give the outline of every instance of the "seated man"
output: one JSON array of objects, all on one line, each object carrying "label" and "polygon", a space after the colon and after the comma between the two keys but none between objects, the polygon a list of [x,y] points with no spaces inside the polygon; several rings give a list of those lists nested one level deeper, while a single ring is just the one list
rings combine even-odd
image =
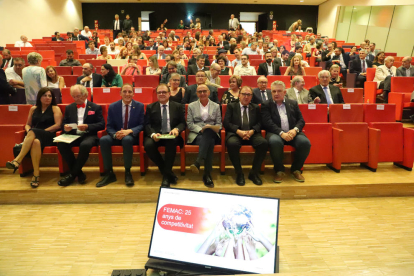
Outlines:
[{"label": "seated man", "polygon": [[255,150],[255,155],[252,163],[252,167],[248,177],[255,185],[262,185],[262,181],[259,176],[260,170],[268,148],[268,144],[261,134],[261,117],[260,108],[258,105],[251,103],[253,92],[251,88],[247,86],[243,86],[239,95],[240,102],[235,102],[227,104],[227,109],[225,115],[223,124],[226,130],[226,146],[228,150],[229,157],[235,169],[236,175],[236,184],[240,186],[245,186],[245,180],[241,165],[240,156],[240,149],[242,145],[252,145]]},{"label": "seated man", "polygon": [[206,84],[209,85],[213,86],[217,88],[222,87],[220,84],[221,84],[221,80],[219,76],[220,72],[221,72],[221,68],[217,63],[213,63],[210,67],[210,69],[209,71],[205,71],[207,77]]},{"label": "seated man", "polygon": [[299,108],[297,102],[289,99],[285,99],[286,90],[285,85],[282,81],[276,81],[271,84],[271,88],[273,100],[265,103],[261,105],[262,119],[262,125],[267,132],[266,137],[269,145],[271,158],[274,164],[274,169],[275,173],[274,180],[275,183],[282,183],[285,169],[283,162],[284,155],[283,151],[284,145],[289,145],[295,147],[294,160],[291,167],[291,175],[296,181],[305,182],[301,170],[307,157],[309,154],[311,145],[309,140],[302,131],[305,123]]},{"label": "seated man", "polygon": [[82,66],[82,65],[79,61],[74,59],[74,55],[73,50],[68,49],[66,52],[66,59],[60,61],[59,66]]},{"label": "seated man", "polygon": [[89,39],[92,37],[92,32],[91,34],[90,30],[88,26],[86,26],[85,25],[84,30],[81,31],[81,35]]},{"label": "seated man", "polygon": [[251,101],[252,103],[257,104],[257,105],[269,100],[273,98],[272,97],[271,90],[267,88],[268,81],[266,77],[262,76],[261,76],[257,79],[257,83],[258,87],[253,89],[253,97]]},{"label": "seated man", "polygon": [[234,71],[234,75],[243,76],[248,76],[257,75],[256,71],[254,67],[249,65],[248,63],[249,59],[249,56],[244,54],[243,54],[241,58],[241,65],[235,67]]},{"label": "seated man", "polygon": [[52,37],[52,41],[62,41],[66,40],[61,37],[59,32],[56,32],[54,33],[55,37]]},{"label": "seated man", "polygon": [[170,84],[169,83],[169,81],[171,77],[171,74],[176,73],[180,74],[180,83],[179,87],[184,87],[186,86],[186,82],[185,77],[181,75],[178,71],[178,66],[176,62],[174,61],[169,61],[167,64],[166,68],[168,69],[167,73],[166,73],[162,75],[160,83]]},{"label": "seated man", "polygon": [[105,36],[104,39],[104,44],[102,44],[99,46],[99,50],[102,48],[100,47],[106,46],[109,51],[110,45],[110,40],[108,36]]},{"label": "seated man", "polygon": [[235,50],[234,48],[234,53],[235,59],[231,62],[231,66],[234,68],[238,65],[242,64],[241,63],[241,53],[240,49],[236,48]]},{"label": "seated man", "polygon": [[[170,95],[170,88],[165,84],[159,84],[156,90],[158,101],[147,106],[145,116],[145,133],[144,144],[145,150],[148,156],[158,167],[163,177],[161,185],[163,187],[168,187],[172,184],[176,184],[178,179],[172,171],[172,169],[176,154],[176,146],[183,147],[184,142],[180,134],[186,127],[184,109],[182,105],[173,101],[169,101]],[[163,159],[158,149],[161,145],[165,147],[165,158]],[[162,139],[160,138],[162,134],[168,134],[176,137],[173,139]]]},{"label": "seated man", "polygon": [[329,84],[331,78],[329,71],[325,70],[321,70],[318,74],[320,84],[313,87],[309,90],[310,97],[314,103],[329,104],[340,104],[344,102],[341,91],[339,88],[333,85]]},{"label": "seated man", "polygon": [[110,46],[111,47],[107,48],[109,56],[110,55],[117,55],[119,54],[119,50],[117,48],[116,50],[115,44],[114,42],[110,42],[109,46],[110,44]]},{"label": "seated man", "polygon": [[[62,124],[63,133],[82,136],[69,144],[61,142],[57,144],[58,149],[66,163],[68,164],[70,172],[67,176],[58,181],[58,186],[68,186],[73,183],[77,177],[80,184],[84,184],[87,176],[81,171],[87,161],[92,147],[98,145],[98,141],[97,132],[101,130],[105,129],[105,121],[102,114],[102,110],[101,106],[87,100],[88,92],[84,86],[80,85],[71,86],[70,93],[75,102],[66,107],[64,117]],[[72,149],[72,147],[79,147],[79,153],[76,159]],[[73,129],[69,124],[76,124],[77,128]]]},{"label": "seated man", "polygon": [[[195,101],[198,101],[198,97],[196,92],[199,85],[206,84],[207,79],[206,72],[201,70],[196,73],[196,84],[192,85],[186,87],[184,96],[181,103],[184,104],[188,104]],[[209,89],[210,93],[209,99],[216,103],[219,103],[218,95],[217,93],[217,89],[213,86],[207,85]]]},{"label": "seated man", "polygon": [[33,47],[28,41],[27,37],[25,35],[21,35],[23,36],[20,36],[20,40],[22,41],[16,41],[14,47]]},{"label": "seated man", "polygon": [[133,100],[134,90],[131,84],[123,84],[120,93],[122,99],[110,105],[108,109],[107,124],[106,128],[108,134],[100,139],[100,145],[105,171],[105,176],[95,185],[98,187],[103,187],[117,180],[112,168],[112,156],[111,147],[114,145],[122,145],[123,149],[123,155],[125,171],[125,184],[128,186],[134,186],[134,181],[130,170],[132,165],[133,149],[133,145],[137,145],[139,141],[139,132],[143,130],[144,126],[144,105],[137,101]]},{"label": "seated man", "polygon": [[254,42],[252,43],[250,48],[246,48],[242,51],[242,55],[258,55],[260,54],[257,50],[258,43],[256,42]]},{"label": "seated man", "polygon": [[[222,126],[220,105],[214,102],[209,99],[210,92],[208,86],[202,84],[197,87],[197,94],[199,100],[191,103],[188,105],[187,124],[189,131],[187,142],[188,144],[199,145],[199,152],[196,161],[191,166],[192,171],[195,173],[199,173],[200,165],[204,163],[204,169],[203,182],[206,187],[213,188],[214,184],[211,176],[214,146],[214,145],[220,142],[220,137],[218,133]],[[213,125],[215,129],[208,127]]]},{"label": "seated man", "polygon": [[333,57],[335,54],[334,50],[333,46],[334,47],[332,43],[328,43],[325,51],[322,52],[322,61],[330,61]]},{"label": "seated man", "polygon": [[225,50],[229,50],[230,46],[229,47],[229,42],[224,40],[223,41],[223,36],[221,35],[218,36],[218,41],[216,46],[220,48],[224,48]]},{"label": "seated man", "polygon": [[86,64],[82,65],[82,69],[83,75],[77,78],[77,84],[80,84],[86,87],[101,87],[102,85],[102,77],[100,74],[92,73],[94,68],[92,64],[88,63],[84,63]]},{"label": "seated man", "polygon": [[[289,59],[290,54],[289,51],[285,50],[281,53],[280,66],[286,67],[290,66]],[[275,61],[278,62],[277,58],[275,58]]]},{"label": "seated man", "polygon": [[99,49],[97,48],[95,48],[95,41],[92,40],[88,42],[88,48],[87,48],[85,53],[91,55],[99,55],[100,53]]},{"label": "seated man", "polygon": [[383,89],[383,91],[384,103],[388,103],[388,95],[391,89],[391,77],[396,76],[396,68],[397,67],[393,66],[394,61],[394,57],[392,56],[387,56],[384,61],[384,65],[381,65],[376,68],[376,71],[375,76],[373,81],[378,83],[377,84],[377,89]]},{"label": "seated man", "polygon": [[355,73],[357,74],[356,83],[356,87],[363,88],[364,88],[364,84],[366,80],[366,74],[367,68],[372,68],[372,63],[371,61],[366,59],[367,55],[367,54],[366,50],[360,50],[359,53],[359,59],[357,58],[353,59],[350,64],[350,68],[349,72],[351,73]]},{"label": "seated man", "polygon": [[74,32],[73,34],[72,41],[82,41],[80,40],[88,41],[89,39],[90,38],[86,37],[79,33],[79,29],[78,28],[74,28]]},{"label": "seated man", "polygon": [[142,75],[142,67],[138,65],[137,66],[138,56],[135,54],[133,54],[129,56],[129,63],[121,67],[121,75],[126,75],[131,76]]},{"label": "seated man", "polygon": [[167,63],[167,65],[162,68],[161,74],[163,75],[168,73],[168,66],[167,66],[170,61],[174,61],[174,62],[176,65],[176,72],[181,75],[187,75],[186,71],[184,66],[180,64],[177,64],[174,60],[174,56],[172,55],[167,55],[165,59]]},{"label": "seated man", "polygon": [[24,67],[25,63],[24,59],[17,56],[14,60],[14,66],[6,69],[5,72],[7,80],[8,83],[14,88],[20,88],[24,89],[24,85],[22,77],[22,71]]},{"label": "seated man", "polygon": [[161,46],[158,46],[157,50],[157,54],[153,55],[156,56],[158,60],[161,60],[166,58],[166,54],[164,52],[165,49],[164,46],[160,45]]},{"label": "seated man", "polygon": [[291,84],[291,88],[287,89],[286,92],[286,96],[287,98],[295,101],[299,104],[306,104],[313,103],[313,102],[309,94],[309,91],[304,88],[305,82],[302,76],[296,76],[292,79]]},{"label": "seated man", "polygon": [[5,70],[8,68],[12,68],[14,64],[14,60],[11,54],[10,50],[6,49],[2,50],[3,58],[1,65],[1,67],[4,71]]},{"label": "seated man", "polygon": [[187,71],[187,75],[196,75],[197,72],[201,70],[203,71],[207,71],[209,69],[203,65],[205,65],[205,59],[203,55],[198,55],[196,58],[196,64],[194,65],[189,65]]},{"label": "seated man", "polygon": [[396,70],[396,76],[410,77],[414,77],[414,66],[411,65],[412,58],[409,56],[407,56],[402,59],[402,66],[397,69]]},{"label": "seated man", "polygon": [[329,68],[333,65],[331,64],[338,64],[341,68],[340,72],[344,76],[342,77],[346,80],[347,71],[350,58],[348,53],[342,53],[343,49],[339,47],[336,47],[334,51],[334,55],[331,60],[327,62],[326,67]]},{"label": "seated man", "polygon": [[279,63],[273,62],[272,53],[270,52],[266,52],[265,57],[266,62],[259,64],[258,71],[258,75],[263,75],[266,77],[269,75],[281,75],[281,73],[279,67],[281,65],[277,64]]},{"label": "seated man", "polygon": [[145,50],[153,50],[157,51],[158,49],[158,47],[154,44],[154,40],[155,39],[151,38],[149,40],[149,46],[145,48],[147,49]]},{"label": "seated man", "polygon": [[231,66],[231,62],[228,60],[227,55],[227,51],[223,49],[220,49],[218,52],[218,57],[217,55],[215,60],[213,60],[212,64],[217,63],[217,58],[219,57],[223,57],[225,61],[225,66]]},{"label": "seated man", "polygon": [[188,64],[188,66],[192,65],[196,65],[197,61],[196,59],[198,55],[203,55],[204,57],[204,65],[206,66],[210,66],[210,62],[207,54],[207,57],[206,54],[202,54],[201,50],[197,48],[196,48],[194,49],[193,50],[193,56],[189,59]]}]

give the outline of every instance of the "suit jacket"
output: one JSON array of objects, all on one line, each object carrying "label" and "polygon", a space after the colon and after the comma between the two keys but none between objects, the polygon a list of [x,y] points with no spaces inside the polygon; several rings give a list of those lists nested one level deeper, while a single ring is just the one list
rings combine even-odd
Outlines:
[{"label": "suit jacket", "polygon": [[[309,90],[309,94],[313,102],[316,97],[319,97],[321,101],[319,102],[322,104],[326,104],[327,100],[324,92],[321,86],[322,85],[316,85]],[[339,104],[344,103],[344,102],[341,91],[338,87],[335,86],[330,84],[329,88],[334,105],[335,104]]]},{"label": "suit jacket", "polygon": [[[8,65],[8,69],[9,68],[14,66],[14,60],[11,56],[10,61],[10,65]],[[3,61],[1,65],[1,69],[2,68],[4,67],[6,63],[6,59],[3,59]]]},{"label": "suit jacket", "polygon": [[371,54],[367,54],[366,59],[372,62],[374,61],[375,57],[375,55]]},{"label": "suit jacket", "polygon": [[[93,87],[101,87],[102,85],[102,75],[94,73],[92,73],[92,77]],[[80,82],[85,76],[83,75],[77,78],[77,84],[81,84]],[[84,86],[86,87],[90,87],[90,85],[88,84]]]},{"label": "suit jacket", "polygon": [[187,143],[192,143],[197,136],[200,132],[203,127],[208,124],[211,125],[218,125],[222,128],[222,123],[220,105],[216,103],[209,100],[208,116],[207,120],[204,121],[201,116],[200,105],[200,100],[191,103],[188,105],[187,118],[187,126],[190,132],[188,133]]},{"label": "suit jacket", "polygon": [[327,61],[331,60],[331,59],[333,55],[327,57],[327,54],[331,51],[326,50],[322,52],[322,57],[321,55],[322,61]]},{"label": "suit jacket", "polygon": [[[229,50],[230,46],[228,41],[223,41],[223,47],[222,48],[226,49],[224,50]],[[216,46],[221,48],[221,44],[219,41]]]},{"label": "suit jacket", "polygon": [[[123,20],[119,19],[119,29],[120,31],[124,30],[123,27]],[[114,30],[115,22],[115,18],[113,21],[112,28],[110,28]]]},{"label": "suit jacket", "polygon": [[[181,75],[187,75],[187,73],[184,66],[180,64],[177,64],[177,73]],[[167,66],[164,66],[161,71],[162,76],[163,75],[168,74],[168,70]]]},{"label": "suit jacket", "polygon": [[[190,60],[189,58],[188,66],[192,65],[196,65],[196,57],[193,56]],[[206,58],[205,56],[205,62],[204,66],[210,66],[210,62],[208,56],[208,54]],[[202,54],[205,55],[207,54]]]},{"label": "suit jacket", "polygon": [[239,24],[239,22],[237,18],[234,18],[232,23],[232,19],[229,19],[229,29],[233,30],[237,29],[237,28]]},{"label": "suit jacket", "polygon": [[[258,71],[257,75],[264,75],[266,78],[268,74],[268,67],[266,62],[259,64]],[[272,64],[273,71],[273,75],[281,75],[280,68],[279,70],[280,65],[279,65],[274,62],[270,63]]]},{"label": "suit jacket", "polygon": [[154,44],[155,45],[144,48],[147,50],[153,50],[158,51],[158,47]]},{"label": "suit jacket", "polygon": [[[189,65],[187,68],[187,75],[196,75],[197,71],[198,73],[198,68],[196,64],[192,65]],[[203,71],[207,71],[210,69],[208,68],[205,66],[204,65]]]},{"label": "suit jacket", "polygon": [[[309,91],[305,89],[303,89],[300,93],[301,102],[302,104],[306,104],[313,103],[313,101],[309,94]],[[295,88],[290,88],[286,90],[287,92],[285,97],[289,98],[287,99],[293,100],[299,103],[296,93],[294,89]]]},{"label": "suit jacket", "polygon": [[280,67],[281,65],[282,67],[282,62],[281,58],[276,58],[278,57],[274,58],[273,63],[274,63]]},{"label": "suit jacket", "polygon": [[82,40],[89,41],[89,38],[85,36],[84,36],[79,33],[78,36],[75,36],[75,34],[72,38],[72,41],[80,41]]},{"label": "suit jacket", "polygon": [[[278,109],[276,103],[272,100],[265,103],[261,105],[262,125],[264,129],[268,132],[273,133],[279,135],[283,131],[281,127],[281,121]],[[305,122],[300,111],[299,107],[297,102],[289,99],[284,98],[284,101],[290,130],[297,127],[301,133],[304,126],[305,126]]]},{"label": "suit jacket", "polygon": [[9,94],[15,93],[13,88],[7,81],[7,79],[4,70],[0,70],[0,105],[5,104],[10,104]]},{"label": "suit jacket", "polygon": [[[104,118],[102,114],[102,110],[101,106],[89,101],[86,102],[85,112],[84,116],[83,123],[88,125],[88,131],[83,135],[97,135],[98,131],[105,129],[105,122]],[[67,124],[78,123],[77,107],[76,103],[72,103],[66,107],[61,129],[65,132],[64,129],[64,125]],[[76,129],[72,129],[72,130],[66,133],[76,135]]]},{"label": "suit jacket", "polygon": [[125,30],[130,31],[132,26],[132,21],[130,18],[129,20],[125,19],[124,21],[123,19],[122,30]]},{"label": "suit jacket", "polygon": [[[122,107],[122,100],[113,103],[109,105],[108,111],[107,124],[106,129],[107,127],[107,132],[111,137],[118,131],[125,127],[123,126]],[[132,103],[132,108],[129,109],[129,114],[128,129],[132,130],[135,137],[139,134],[139,132],[143,130],[144,126],[144,105],[138,101],[132,100],[131,105]]]},{"label": "suit jacket", "polygon": [[[226,131],[226,140],[231,137],[237,135],[236,131],[242,128],[242,120],[240,103],[238,102],[228,103],[223,123],[223,125]],[[253,129],[255,133],[260,133],[262,128],[261,125],[261,111],[259,106],[255,104],[250,103],[248,108],[249,122],[250,129]]]},{"label": "suit jacket", "polygon": [[[161,104],[157,101],[147,106],[145,116],[145,135],[149,137],[154,133],[161,133],[162,127],[161,108]],[[173,101],[169,101],[169,110],[170,126],[171,130],[177,128],[180,134],[184,130],[186,125],[184,109],[182,105]]]},{"label": "suit jacket", "polygon": [[58,40],[57,39],[56,37],[52,37],[52,41],[65,41],[65,39],[61,38]]},{"label": "suit jacket", "polygon": [[[408,70],[404,67],[402,66],[396,69],[396,76],[404,76],[405,78],[406,74],[406,70]],[[413,77],[414,77],[414,66],[411,65],[410,68],[410,76]]]},{"label": "suit jacket", "polygon": [[[390,75],[389,69],[384,65],[383,65],[376,67],[376,71],[375,76],[373,81],[377,82],[377,88],[379,88],[380,83],[385,80],[386,77]],[[393,66],[390,68],[393,74],[393,76],[396,76],[396,68],[397,67]]]},{"label": "suit jacket", "polygon": [[[188,104],[199,100],[197,94],[196,95],[197,84],[195,84],[186,87],[184,96],[181,103],[184,104]],[[219,101],[217,92],[217,88],[213,86],[209,85],[207,85],[210,91],[210,94],[209,99],[214,102],[219,104]]]},{"label": "suit jacket", "polygon": [[[358,75],[362,72],[361,60],[358,58],[356,58],[351,61],[349,71],[351,73],[356,73],[358,77]],[[366,59],[367,68],[372,68],[372,63],[371,61]]]},{"label": "suit jacket", "polygon": [[[350,58],[348,53],[344,53],[346,54],[342,54],[343,60],[346,66],[347,69],[349,65]],[[340,57],[338,56],[333,56],[331,60],[331,61],[336,60],[340,60]],[[328,63],[327,65],[329,68],[332,64],[331,62],[328,66]]]},{"label": "suit jacket", "polygon": [[[259,88],[254,88],[253,91],[253,95],[252,100],[251,102],[255,104],[259,104],[263,103],[262,100],[262,96],[261,92]],[[272,99],[272,94],[270,89],[266,89],[267,95],[268,100]]]},{"label": "suit jacket", "polygon": [[221,86],[221,80],[219,76],[215,79],[215,83],[210,82],[211,72],[212,71],[205,71],[206,73],[207,78],[206,83],[208,85],[210,85],[218,88],[219,87]]}]

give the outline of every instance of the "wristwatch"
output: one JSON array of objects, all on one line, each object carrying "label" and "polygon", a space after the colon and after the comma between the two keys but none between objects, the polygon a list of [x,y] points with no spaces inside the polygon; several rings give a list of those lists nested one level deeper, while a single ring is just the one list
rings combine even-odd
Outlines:
[{"label": "wristwatch", "polygon": [[297,127],[294,127],[294,129],[296,132],[297,133],[301,132],[300,131]]}]

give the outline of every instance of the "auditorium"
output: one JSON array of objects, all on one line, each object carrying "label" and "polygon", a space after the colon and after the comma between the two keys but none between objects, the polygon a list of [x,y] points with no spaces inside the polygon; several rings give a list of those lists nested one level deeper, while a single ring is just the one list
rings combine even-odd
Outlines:
[{"label": "auditorium", "polygon": [[261,275],[414,275],[414,28],[414,1],[350,0],[122,0],[2,0],[0,4],[0,153],[0,275],[91,275],[95,276],[118,275],[239,275],[255,273]]}]

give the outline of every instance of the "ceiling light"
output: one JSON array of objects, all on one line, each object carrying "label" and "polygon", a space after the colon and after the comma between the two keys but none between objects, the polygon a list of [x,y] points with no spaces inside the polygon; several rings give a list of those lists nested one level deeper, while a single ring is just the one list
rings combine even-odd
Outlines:
[{"label": "ceiling light", "polygon": [[300,0],[300,2],[304,2],[304,0]]}]

